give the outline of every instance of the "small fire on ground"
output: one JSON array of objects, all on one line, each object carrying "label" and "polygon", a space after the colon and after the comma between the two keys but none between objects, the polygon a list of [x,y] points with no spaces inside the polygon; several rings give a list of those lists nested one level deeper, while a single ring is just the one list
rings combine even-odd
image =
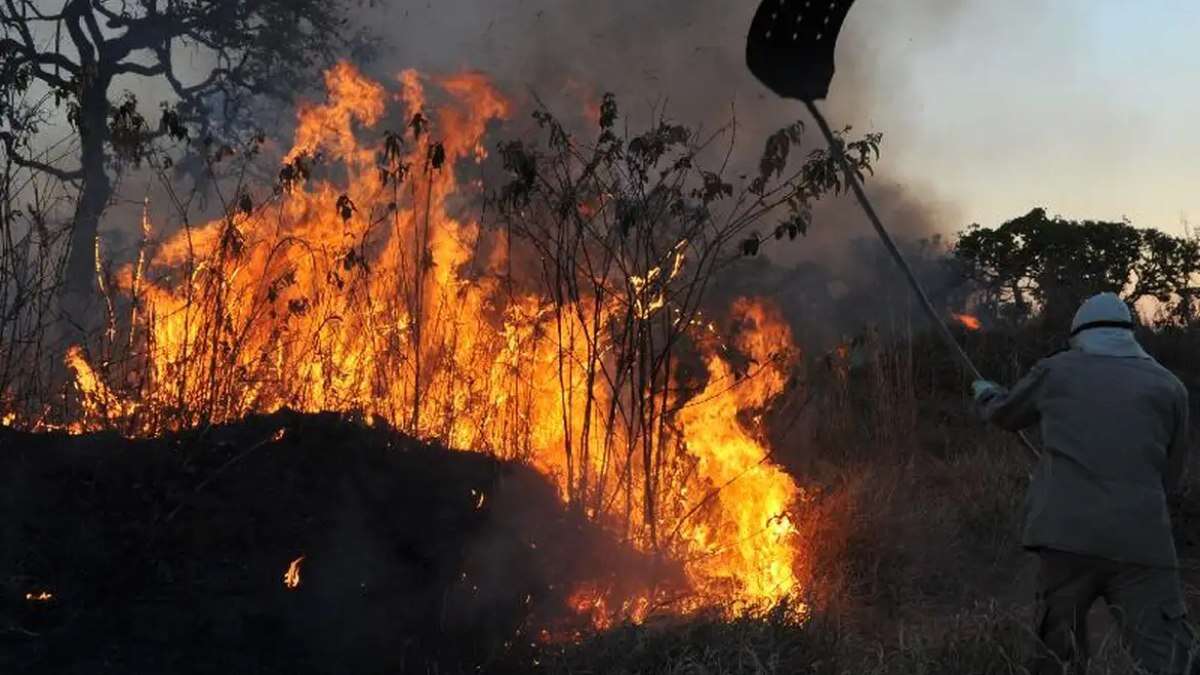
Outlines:
[{"label": "small fire on ground", "polygon": [[36,602],[47,602],[53,599],[55,597],[52,593],[45,591],[41,591],[36,593],[26,593],[25,598],[27,601]]},{"label": "small fire on ground", "polygon": [[300,565],[305,558],[305,556],[300,556],[291,562],[283,577],[284,586],[290,589],[295,589],[301,584]]},{"label": "small fire on ground", "polygon": [[952,315],[957,322],[970,331],[979,331],[982,327],[982,322],[976,317],[969,314],[962,314],[954,313]]}]

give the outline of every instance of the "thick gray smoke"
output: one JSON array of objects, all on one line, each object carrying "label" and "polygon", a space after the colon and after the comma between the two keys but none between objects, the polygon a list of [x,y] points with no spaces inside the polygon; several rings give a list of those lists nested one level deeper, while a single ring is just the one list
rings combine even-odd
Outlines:
[{"label": "thick gray smoke", "polygon": [[[381,57],[367,68],[383,79],[408,66],[435,73],[469,68],[486,72],[507,93],[527,103],[534,94],[551,105],[578,106],[580,97],[613,91],[632,129],[645,128],[659,110],[681,123],[713,130],[736,114],[739,146],[734,160],[752,168],[768,134],[795,120],[810,121],[799,102],[780,100],[758,83],[744,66],[744,39],[757,2],[717,0],[444,0],[440,2],[383,5],[367,12],[373,26],[387,26]],[[852,125],[855,133],[880,132],[884,135],[879,171],[868,183],[868,191],[886,224],[898,238],[914,242],[938,233],[950,234],[963,226],[955,207],[924,196],[922,186],[907,186],[890,179],[888,137],[904,135],[911,118],[893,112],[909,108],[918,116],[925,102],[900,107],[916,74],[881,60],[932,47],[952,26],[965,0],[924,0],[902,3],[881,0],[859,0],[849,16],[838,45],[836,77],[824,109],[835,126]],[[813,226],[807,238],[769,247],[767,257],[756,264],[764,270],[734,286],[776,297],[785,306],[824,307],[815,319],[840,331],[874,314],[891,313],[904,291],[870,294],[858,290],[900,281],[877,269],[871,231],[856,204],[846,196],[827,199],[815,208]],[[827,273],[811,287],[799,281],[807,274],[786,272],[797,265],[809,267],[817,260]],[[855,297],[853,313],[834,308],[837,299]],[[884,107],[893,113],[886,122],[876,117]]]}]

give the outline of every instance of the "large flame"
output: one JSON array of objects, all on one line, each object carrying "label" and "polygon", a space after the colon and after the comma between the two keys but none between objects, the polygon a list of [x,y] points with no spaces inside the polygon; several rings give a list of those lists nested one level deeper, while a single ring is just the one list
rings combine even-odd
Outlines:
[{"label": "large flame", "polygon": [[770,451],[762,442],[746,431],[738,419],[740,411],[753,414],[761,410],[786,385],[783,369],[768,367],[772,360],[787,356],[780,351],[792,345],[790,330],[779,315],[763,305],[740,299],[733,309],[750,324],[737,337],[741,349],[760,365],[737,386],[731,386],[732,372],[723,359],[708,358],[709,382],[694,404],[683,408],[681,420],[688,449],[698,458],[699,471],[712,491],[713,512],[700,522],[688,526],[694,549],[711,553],[691,566],[689,572],[703,588],[728,584],[733,587],[726,591],[736,602],[753,604],[764,599],[778,600],[795,590],[797,582],[795,571],[797,551],[796,530],[787,513],[799,496],[797,487],[789,476],[769,460]]},{"label": "large flame", "polygon": [[[743,322],[732,345],[755,365],[746,372],[735,372],[715,347],[707,352],[703,391],[685,396],[669,386],[653,407],[661,421],[629,434],[612,413],[631,393],[613,393],[588,365],[612,352],[584,322],[621,311],[613,299],[575,298],[579,311],[557,311],[549,298],[508,286],[506,241],[468,215],[479,181],[457,175],[486,157],[483,143],[488,123],[508,116],[512,105],[481,75],[463,74],[431,81],[410,70],[399,75],[397,95],[343,63],[326,73],[327,102],[302,106],[291,150],[282,157],[281,190],[275,196],[240,194],[226,217],[173,235],[126,275],[145,366],[116,386],[76,348],[68,356],[84,411],[76,430],[116,426],[135,436],[289,407],[306,411],[354,411],[448,445],[526,460],[555,481],[564,500],[645,550],[661,553],[682,565],[691,593],[667,607],[675,612],[715,606],[731,613],[765,606],[799,592],[800,547],[790,516],[800,490],[774,463],[756,425],[764,408],[783,388],[788,374],[779,357],[792,351],[792,336],[778,314],[764,304],[742,299],[732,310]],[[627,280],[634,319],[654,318],[665,310],[663,289],[683,267],[688,243],[680,240],[664,264]],[[598,588],[580,590],[571,601],[599,622],[640,617],[664,601],[650,588],[620,598]],[[404,133],[381,133],[379,127],[395,107],[403,108]],[[426,92],[432,82],[442,102],[431,115]],[[284,582],[299,581],[297,559]]]}]

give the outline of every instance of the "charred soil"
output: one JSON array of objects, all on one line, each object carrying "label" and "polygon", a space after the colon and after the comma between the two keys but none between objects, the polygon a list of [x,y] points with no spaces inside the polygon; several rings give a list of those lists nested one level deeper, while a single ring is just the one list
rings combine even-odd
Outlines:
[{"label": "charred soil", "polygon": [[107,434],[76,436],[0,431],[0,671],[7,673],[351,673],[501,670],[517,650],[527,650],[545,627],[567,629],[567,593],[580,579],[598,583],[641,562],[580,519],[566,512],[552,485],[531,469],[476,453],[451,451],[336,415],[303,415],[285,412],[223,426],[136,442]]}]

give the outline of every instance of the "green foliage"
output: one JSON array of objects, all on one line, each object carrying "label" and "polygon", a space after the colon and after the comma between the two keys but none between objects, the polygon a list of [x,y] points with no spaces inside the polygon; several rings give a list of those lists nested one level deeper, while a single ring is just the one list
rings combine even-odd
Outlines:
[{"label": "green foliage", "polygon": [[149,129],[146,119],[137,111],[137,97],[131,92],[125,92],[120,104],[111,108],[109,114],[110,141],[117,161],[130,162],[135,166],[140,165],[145,152],[145,142]]},{"label": "green foliage", "polygon": [[1132,304],[1144,298],[1156,298],[1173,317],[1191,318],[1195,293],[1194,278],[1200,271],[1200,241],[1167,234],[1153,229],[1140,229],[1127,222],[1073,221],[1048,217],[1044,209],[1037,208],[996,228],[984,228],[974,225],[961,234],[952,256],[962,275],[980,285],[982,304],[997,315],[1023,322],[1039,312],[1045,321],[1060,324],[1068,320],[1080,302],[1091,294],[1107,291],[1118,293]]}]

